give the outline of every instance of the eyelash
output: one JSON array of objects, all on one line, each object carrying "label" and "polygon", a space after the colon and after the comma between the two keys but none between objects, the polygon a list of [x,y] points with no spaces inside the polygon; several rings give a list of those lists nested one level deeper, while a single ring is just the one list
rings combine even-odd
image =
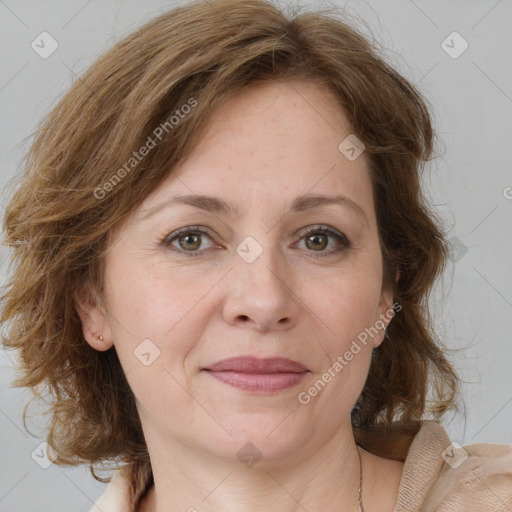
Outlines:
[{"label": "eyelash", "polygon": [[[330,251],[320,251],[318,255],[313,253],[317,251],[309,251],[311,257],[320,258],[330,256],[346,250],[352,247],[350,240],[345,235],[330,227],[325,225],[316,225],[308,228],[302,236],[300,240],[310,235],[319,233],[331,236],[341,243],[341,247]],[[210,236],[208,232],[204,230],[199,226],[191,226],[182,228],[168,235],[159,242],[166,247],[171,246],[172,242],[185,234],[202,235],[206,235]],[[190,257],[195,257],[200,256],[205,250],[187,251],[173,247],[175,249],[180,253]]]}]

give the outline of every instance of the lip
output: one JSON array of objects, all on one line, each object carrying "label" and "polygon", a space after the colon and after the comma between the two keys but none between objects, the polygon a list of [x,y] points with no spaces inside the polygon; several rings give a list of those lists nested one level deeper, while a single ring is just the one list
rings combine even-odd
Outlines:
[{"label": "lip", "polygon": [[202,369],[218,372],[221,371],[229,371],[245,373],[261,373],[265,374],[286,373],[303,373],[309,371],[304,365],[296,361],[280,357],[272,358],[260,358],[252,356],[244,356],[228,358],[214,363]]},{"label": "lip", "polygon": [[309,370],[302,364],[292,360],[283,358],[260,358],[247,356],[245,357],[235,357],[222,360],[202,369],[216,379],[231,386],[254,393],[269,394],[296,386],[304,379]]}]

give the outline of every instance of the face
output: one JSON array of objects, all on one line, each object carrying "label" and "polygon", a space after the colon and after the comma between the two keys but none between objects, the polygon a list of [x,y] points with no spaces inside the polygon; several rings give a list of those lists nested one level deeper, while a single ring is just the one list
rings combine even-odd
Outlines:
[{"label": "face", "polygon": [[[360,395],[367,377],[372,349],[382,342],[382,330],[362,343],[361,333],[379,324],[392,306],[392,300],[381,292],[382,274],[381,255],[368,165],[365,154],[350,160],[337,147],[351,132],[347,119],[328,92],[311,82],[262,84],[231,99],[216,115],[207,133],[190,156],[156,192],[149,196],[117,232],[105,261],[105,306],[79,306],[86,339],[95,349],[104,350],[114,345],[136,400],[148,446],[184,447],[224,458],[234,457],[249,441],[270,461],[316,451],[335,435],[351,430],[350,413]],[[290,359],[303,365],[307,371],[291,374],[289,369],[278,376],[204,370],[220,360],[241,356]],[[172,201],[181,195],[214,197],[232,207],[224,210],[219,201]],[[345,197],[339,202],[312,201],[311,196]]]}]

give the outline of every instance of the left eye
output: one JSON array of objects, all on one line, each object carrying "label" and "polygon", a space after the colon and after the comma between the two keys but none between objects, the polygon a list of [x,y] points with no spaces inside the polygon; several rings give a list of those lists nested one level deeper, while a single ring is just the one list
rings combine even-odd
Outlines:
[{"label": "left eye", "polygon": [[[351,247],[351,243],[346,236],[330,227],[322,225],[318,225],[307,228],[300,240],[305,240],[306,247],[316,249],[307,252],[317,252],[324,256],[328,256]],[[168,235],[162,240],[162,244],[166,246],[172,246],[179,252],[188,256],[198,256],[205,251],[200,250],[203,241],[202,238],[204,235],[211,240],[210,232],[195,226],[191,227],[182,228]],[[327,251],[323,250],[328,244],[328,237],[334,238],[338,243],[338,247]],[[175,240],[179,244],[179,248],[174,244]]]},{"label": "left eye", "polygon": [[[328,226],[318,225],[307,228],[304,238],[307,247],[308,245],[318,248],[319,239],[321,248],[321,249],[325,248],[328,243],[328,237],[332,237],[338,242],[338,246],[329,251],[312,251],[315,252],[320,252],[321,255],[327,256],[338,253],[351,247],[351,242],[345,235]],[[325,242],[324,244],[322,241],[322,237]]]}]

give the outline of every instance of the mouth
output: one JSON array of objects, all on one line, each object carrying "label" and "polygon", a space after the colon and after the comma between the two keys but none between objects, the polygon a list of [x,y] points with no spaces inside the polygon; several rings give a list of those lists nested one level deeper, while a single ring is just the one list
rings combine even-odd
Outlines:
[{"label": "mouth", "polygon": [[236,357],[222,360],[202,369],[217,380],[234,387],[254,393],[269,394],[296,386],[305,378],[309,371],[303,364],[289,359],[281,358],[268,358],[264,359],[250,356],[246,357]]}]

